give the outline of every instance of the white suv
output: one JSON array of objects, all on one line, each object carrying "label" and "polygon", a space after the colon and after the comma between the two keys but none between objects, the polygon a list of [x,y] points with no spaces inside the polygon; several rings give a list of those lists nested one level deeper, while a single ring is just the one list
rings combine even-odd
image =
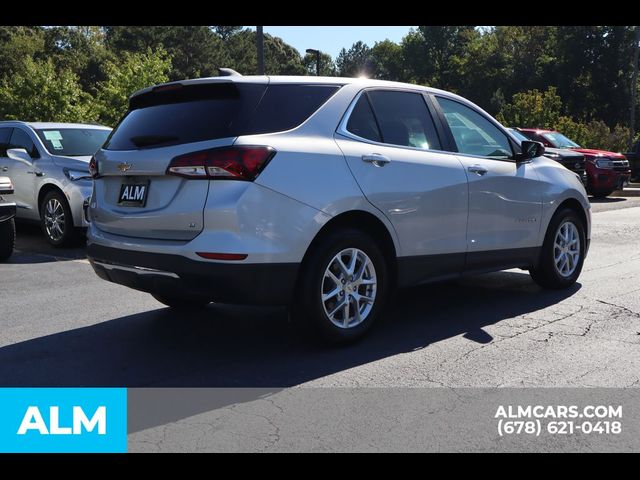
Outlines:
[{"label": "white suv", "polygon": [[573,284],[580,273],[590,238],[590,207],[581,179],[558,163],[543,157],[544,147],[540,143],[515,140],[502,125],[474,104],[454,94],[421,86],[373,80],[313,77],[228,76],[169,83],[141,90],[130,98],[130,109],[91,162],[94,188],[90,209],[88,256],[99,277],[147,292],[170,307],[193,307],[215,302],[291,305],[296,316],[332,341],[347,341],[360,337],[377,318],[390,289],[465,275],[518,267],[529,270],[534,280],[544,287],[561,288]]}]

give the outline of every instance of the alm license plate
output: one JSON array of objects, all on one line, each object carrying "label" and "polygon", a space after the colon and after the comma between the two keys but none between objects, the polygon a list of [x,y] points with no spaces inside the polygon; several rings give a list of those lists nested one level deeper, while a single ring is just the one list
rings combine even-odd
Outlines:
[{"label": "alm license plate", "polygon": [[122,183],[118,199],[118,204],[125,206],[129,206],[144,207],[146,204],[149,183],[148,181],[144,183]]}]

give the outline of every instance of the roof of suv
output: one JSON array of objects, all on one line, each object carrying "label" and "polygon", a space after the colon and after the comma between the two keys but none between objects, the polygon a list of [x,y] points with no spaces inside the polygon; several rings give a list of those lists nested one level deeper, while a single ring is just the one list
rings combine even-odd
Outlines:
[{"label": "roof of suv", "polygon": [[402,87],[422,90],[428,92],[445,94],[456,97],[458,96],[446,91],[420,85],[391,81],[362,78],[340,77],[308,76],[254,76],[230,75],[228,76],[208,77],[195,79],[183,80],[165,83],[144,88],[132,94],[130,98],[149,92],[160,87],[175,85],[191,85],[215,83],[248,83],[283,84],[308,84],[312,85],[323,84],[343,85],[350,84],[360,84],[364,87],[374,86],[383,87]]},{"label": "roof of suv", "polygon": [[72,123],[52,122],[27,122],[16,120],[10,120],[6,121],[0,121],[0,126],[8,126],[25,125],[35,129],[55,129],[74,128],[97,129],[110,129],[110,127],[93,124]]}]

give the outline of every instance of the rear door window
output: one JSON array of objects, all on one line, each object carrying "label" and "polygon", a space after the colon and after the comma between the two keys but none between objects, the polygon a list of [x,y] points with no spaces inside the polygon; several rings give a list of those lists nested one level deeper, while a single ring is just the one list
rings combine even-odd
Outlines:
[{"label": "rear door window", "polygon": [[379,142],[382,142],[382,138],[367,95],[365,94],[360,97],[352,111],[346,126],[347,131],[359,137]]},{"label": "rear door window", "polygon": [[132,150],[182,144],[245,135],[289,130],[299,125],[320,107],[340,87],[332,85],[275,85],[240,83],[216,83],[185,86],[142,94],[132,99],[129,111],[121,121],[105,144],[107,150]]},{"label": "rear door window", "polygon": [[381,131],[382,141],[388,144],[424,149],[440,150],[441,146],[435,126],[422,95],[418,93],[396,91],[376,90],[367,92]]},{"label": "rear door window", "polygon": [[298,126],[302,123],[321,106],[340,88],[335,85],[301,85],[277,84],[269,86],[258,106],[244,134],[256,134],[283,131],[289,130]]}]

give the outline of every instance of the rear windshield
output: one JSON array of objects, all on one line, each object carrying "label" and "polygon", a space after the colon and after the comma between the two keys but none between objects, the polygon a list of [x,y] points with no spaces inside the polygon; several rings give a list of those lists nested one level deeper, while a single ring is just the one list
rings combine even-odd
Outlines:
[{"label": "rear windshield", "polygon": [[103,145],[111,130],[106,129],[59,128],[57,129],[36,129],[35,131],[50,154],[68,156],[91,156]]},{"label": "rear windshield", "polygon": [[167,146],[244,135],[285,131],[299,126],[340,88],[335,85],[315,85],[281,84],[277,85],[222,83],[195,85],[143,94],[132,99],[130,109],[120,122],[104,146],[107,150],[131,150]]}]

